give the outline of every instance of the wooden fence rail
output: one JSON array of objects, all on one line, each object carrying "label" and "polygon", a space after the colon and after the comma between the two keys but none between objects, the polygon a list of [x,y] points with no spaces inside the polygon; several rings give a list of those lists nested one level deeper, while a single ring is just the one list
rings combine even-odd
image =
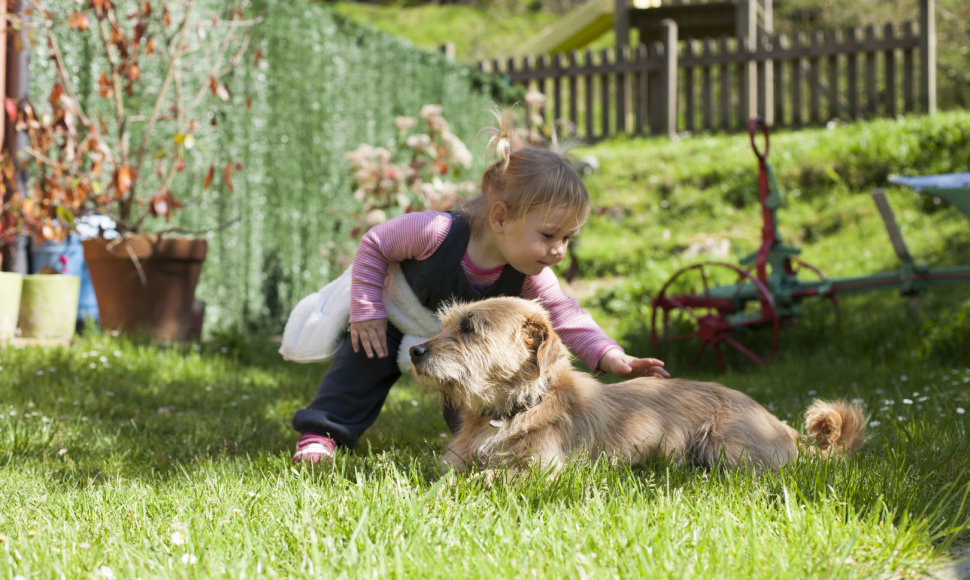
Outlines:
[{"label": "wooden fence rail", "polygon": [[592,141],[619,134],[664,134],[742,130],[751,116],[759,113],[773,126],[791,128],[824,124],[833,119],[845,121],[918,112],[935,113],[935,45],[932,12],[924,13],[919,31],[913,23],[817,32],[809,36],[760,35],[754,48],[750,50],[735,38],[678,41],[676,23],[664,20],[662,40],[648,46],[569,53],[478,63],[481,71],[503,75],[509,82],[528,86],[547,95],[546,119],[568,126],[563,131]]}]

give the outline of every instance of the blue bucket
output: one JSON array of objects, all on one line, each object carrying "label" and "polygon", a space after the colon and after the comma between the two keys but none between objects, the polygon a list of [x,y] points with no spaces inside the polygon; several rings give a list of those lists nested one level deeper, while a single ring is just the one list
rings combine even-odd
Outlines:
[{"label": "blue bucket", "polygon": [[[83,248],[80,239],[77,235],[72,234],[62,242],[47,241],[39,244],[31,240],[31,273],[35,273],[48,266],[59,272],[79,276],[81,280],[78,314],[78,322],[90,321],[99,322],[99,314],[97,302],[87,265],[84,259]],[[62,255],[66,260],[66,265],[61,262]]]}]

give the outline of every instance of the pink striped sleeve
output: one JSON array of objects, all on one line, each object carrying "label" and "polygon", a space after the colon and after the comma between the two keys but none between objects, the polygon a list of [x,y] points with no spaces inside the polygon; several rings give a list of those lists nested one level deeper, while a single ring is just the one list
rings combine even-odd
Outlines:
[{"label": "pink striped sleeve", "polygon": [[546,267],[539,275],[527,277],[522,290],[522,297],[528,299],[538,298],[542,304],[550,313],[554,328],[570,351],[594,372],[599,372],[598,364],[603,355],[610,349],[622,348],[597,325],[590,314],[582,310],[575,299],[565,293],[561,288],[554,272]]},{"label": "pink striped sleeve", "polygon": [[359,244],[355,255],[352,270],[350,323],[387,317],[382,298],[383,286],[390,264],[408,259],[424,260],[431,256],[442,243],[450,229],[452,220],[450,214],[432,211],[427,211],[401,215],[375,226],[364,235]]}]

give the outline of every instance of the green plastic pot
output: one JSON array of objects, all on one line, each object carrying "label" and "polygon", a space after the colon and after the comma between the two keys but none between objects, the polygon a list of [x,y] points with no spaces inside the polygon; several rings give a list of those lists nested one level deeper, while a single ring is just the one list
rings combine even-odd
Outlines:
[{"label": "green plastic pot", "polygon": [[0,272],[0,344],[8,342],[15,336],[20,306],[23,275],[18,273],[10,272]]},{"label": "green plastic pot", "polygon": [[74,337],[80,289],[80,277],[66,274],[35,274],[24,276],[21,296],[19,317],[20,337],[24,339],[38,339],[46,341],[69,341]]}]

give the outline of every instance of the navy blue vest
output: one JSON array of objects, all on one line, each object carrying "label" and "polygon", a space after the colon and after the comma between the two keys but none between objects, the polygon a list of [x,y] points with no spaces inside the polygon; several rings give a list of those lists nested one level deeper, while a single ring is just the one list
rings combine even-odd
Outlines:
[{"label": "navy blue vest", "polygon": [[468,301],[475,301],[498,296],[519,296],[526,276],[509,265],[505,266],[499,277],[491,287],[480,291],[469,283],[461,266],[461,262],[467,248],[471,232],[467,218],[459,212],[449,212],[452,217],[452,225],[445,239],[433,255],[424,260],[404,260],[400,264],[406,279],[420,301],[430,310],[435,311],[444,303],[451,300]]}]

